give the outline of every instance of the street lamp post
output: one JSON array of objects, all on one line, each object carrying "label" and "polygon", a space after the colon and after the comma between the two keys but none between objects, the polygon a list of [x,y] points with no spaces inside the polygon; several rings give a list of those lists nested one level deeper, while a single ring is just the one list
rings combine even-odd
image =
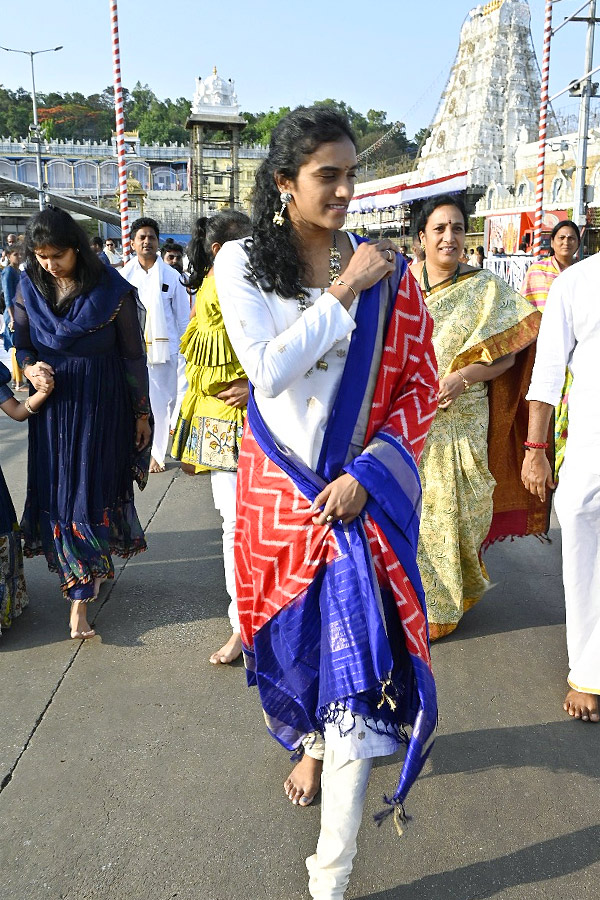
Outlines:
[{"label": "street lamp post", "polygon": [[30,137],[31,141],[35,143],[36,147],[36,162],[38,189],[39,210],[44,210],[44,188],[42,168],[41,149],[41,136],[39,126],[35,85],[34,62],[34,56],[42,53],[58,51],[62,49],[62,45],[55,47],[37,51],[21,50],[0,46],[0,49],[10,52],[21,53],[29,56],[31,65],[32,91],[33,117],[33,124],[29,127]]}]

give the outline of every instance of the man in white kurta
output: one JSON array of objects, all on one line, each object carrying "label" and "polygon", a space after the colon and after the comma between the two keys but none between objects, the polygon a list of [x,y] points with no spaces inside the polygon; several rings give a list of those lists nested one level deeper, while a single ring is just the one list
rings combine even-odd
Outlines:
[{"label": "man in white kurta", "polygon": [[146,311],[145,335],[149,376],[150,403],[154,417],[154,435],[150,473],[164,472],[171,417],[177,395],[177,363],[181,336],[188,325],[190,314],[189,297],[177,271],[166,265],[158,255],[159,226],[152,218],[140,218],[131,225],[132,246],[137,255],[124,266],[121,275],[137,288],[140,299]]},{"label": "man in white kurta", "polygon": [[[563,577],[565,596],[570,688],[563,707],[573,717],[595,722],[600,720],[598,698],[600,691],[600,393],[597,382],[598,362],[600,358],[600,253],[565,270],[553,283],[549,292],[537,344],[536,362],[527,398],[530,402],[528,442],[542,444],[547,440],[548,428],[554,408],[560,402],[566,366],[573,373],[573,384],[569,396],[569,424],[565,458],[561,469],[555,504],[562,531]],[[526,452],[522,475],[525,486],[543,499],[546,490],[552,488],[552,474],[543,449],[530,447]]]}]

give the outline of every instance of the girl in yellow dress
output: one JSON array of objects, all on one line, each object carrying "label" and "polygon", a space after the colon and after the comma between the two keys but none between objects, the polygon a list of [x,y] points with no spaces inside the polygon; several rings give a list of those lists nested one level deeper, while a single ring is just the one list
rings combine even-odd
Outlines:
[{"label": "girl in yellow dress", "polygon": [[188,289],[197,291],[191,321],[182,338],[180,349],[186,360],[187,390],[183,400],[173,439],[172,457],[181,461],[182,470],[190,475],[210,471],[214,503],[223,520],[223,550],[226,585],[230,600],[228,612],[233,633],[228,641],[209,658],[212,664],[228,664],[241,654],[240,626],[237,611],[233,554],[235,522],[235,501],[237,462],[248,395],[248,381],[225,332],[212,269],[215,256],[226,241],[242,238],[250,232],[250,221],[246,215],[236,210],[225,210],[210,218],[198,218],[188,252],[190,263]]}]

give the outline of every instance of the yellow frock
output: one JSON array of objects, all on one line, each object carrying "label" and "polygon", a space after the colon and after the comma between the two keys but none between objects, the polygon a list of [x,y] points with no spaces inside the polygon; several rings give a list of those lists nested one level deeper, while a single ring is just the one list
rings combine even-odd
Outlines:
[{"label": "yellow frock", "polygon": [[215,396],[233,380],[246,377],[227,336],[216,291],[214,276],[210,275],[205,278],[196,296],[196,314],[189,324],[181,340],[180,350],[186,360],[186,373],[188,388],[183,400],[173,439],[171,457],[195,466],[196,473],[212,469],[236,471],[246,409],[231,407]]}]

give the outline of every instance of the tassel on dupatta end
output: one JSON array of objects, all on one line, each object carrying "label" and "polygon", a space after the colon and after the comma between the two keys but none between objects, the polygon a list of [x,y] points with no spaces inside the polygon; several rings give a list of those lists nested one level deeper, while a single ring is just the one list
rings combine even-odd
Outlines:
[{"label": "tassel on dupatta end", "polygon": [[408,823],[412,819],[406,813],[403,803],[399,800],[383,795],[383,802],[389,807],[377,813],[372,817],[379,828],[389,816],[393,816],[394,823],[398,836],[401,837]]}]

